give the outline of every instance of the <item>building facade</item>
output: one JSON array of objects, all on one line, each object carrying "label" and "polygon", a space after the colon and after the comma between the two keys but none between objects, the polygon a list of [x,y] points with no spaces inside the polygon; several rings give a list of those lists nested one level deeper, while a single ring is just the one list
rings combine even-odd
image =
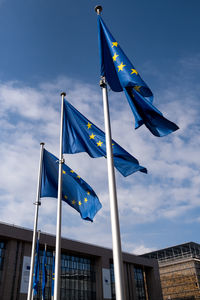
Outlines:
[{"label": "building facade", "polygon": [[[105,248],[78,242],[63,238],[61,242],[61,275],[60,282],[61,294],[60,299],[75,300],[90,300],[115,299],[114,278],[114,273],[112,257],[112,251]],[[32,231],[30,230],[6,224],[0,223],[0,300],[25,300],[27,297],[28,284],[30,268],[30,261],[32,237]],[[161,288],[159,274],[158,264],[156,259],[149,259],[125,253],[123,253],[123,258],[126,300],[162,300]],[[39,254],[40,268],[42,265],[43,253],[45,243],[47,247],[46,275],[47,279],[45,289],[45,300],[51,300],[52,284],[52,273],[53,255],[55,247],[55,236],[43,233],[40,233],[40,249]],[[40,270],[40,279],[38,293],[33,299],[42,299],[41,291],[42,281],[42,274]]]},{"label": "building facade", "polygon": [[172,299],[175,300],[195,300],[200,299],[200,245],[191,241],[190,243],[187,243],[164,249],[145,254],[143,257],[154,258],[158,260],[159,264],[160,276],[163,295],[163,299],[166,300]]}]

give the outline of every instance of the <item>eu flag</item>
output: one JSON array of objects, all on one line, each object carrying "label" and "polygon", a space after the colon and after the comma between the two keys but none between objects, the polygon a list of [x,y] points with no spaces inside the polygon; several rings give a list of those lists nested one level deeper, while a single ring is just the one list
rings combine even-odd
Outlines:
[{"label": "eu flag", "polygon": [[43,253],[43,257],[42,268],[42,295],[44,300],[45,298],[45,288],[47,280],[47,271],[46,264],[47,266],[46,253],[46,248]]},{"label": "eu flag", "polygon": [[[93,221],[94,217],[98,211],[102,206],[97,196],[90,186],[77,174],[64,163],[62,166],[62,200],[69,204],[73,208],[78,211],[83,219]],[[43,159],[42,174],[41,197],[50,197],[57,198],[58,188],[58,177],[59,161],[57,157],[56,157],[45,149],[44,150]]]},{"label": "eu flag", "polygon": [[55,253],[53,253],[53,257],[52,268],[52,276],[51,291],[51,295],[54,296],[54,288],[55,274]]},{"label": "eu flag", "polygon": [[135,130],[144,124],[155,136],[164,136],[180,128],[176,124],[166,119],[156,107],[152,105],[153,99],[153,93],[147,85],[142,79],[136,69],[129,60],[121,48],[108,29],[100,16],[98,16],[99,47],[100,53],[101,76],[105,76],[106,79],[111,89],[116,92],[124,91],[135,118]]},{"label": "eu flag", "polygon": [[[71,105],[68,101],[64,100],[64,104],[63,137],[63,153],[67,153],[72,154],[82,152],[87,152],[92,158],[106,156],[106,150],[105,133],[96,126],[90,121]],[[114,165],[123,176],[127,176],[137,171],[147,173],[147,169],[139,165],[138,160],[131,155],[118,144],[114,141],[112,141],[113,151],[113,155]]]},{"label": "eu flag", "polygon": [[33,285],[34,295],[37,295],[38,291],[39,277],[39,239],[37,239],[36,247],[35,256],[34,268],[33,281]]}]

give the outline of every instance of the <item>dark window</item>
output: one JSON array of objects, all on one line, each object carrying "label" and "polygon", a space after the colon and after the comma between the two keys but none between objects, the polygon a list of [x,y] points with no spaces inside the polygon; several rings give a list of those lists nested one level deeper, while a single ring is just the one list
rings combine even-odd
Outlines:
[{"label": "dark window", "polygon": [[3,269],[3,265],[5,253],[5,244],[4,242],[0,242],[0,283],[1,285],[2,273]]},{"label": "dark window", "polygon": [[111,285],[112,299],[116,299],[115,289],[115,285],[114,270],[114,265],[112,264],[110,264],[110,271],[111,281]]},{"label": "dark window", "polygon": [[137,300],[146,300],[145,290],[145,286],[144,279],[143,271],[142,269],[138,267],[134,267],[134,275],[136,287]]},{"label": "dark window", "polygon": [[[145,285],[144,277],[142,269],[138,267],[134,267],[134,275],[136,290],[137,300],[146,300]],[[110,264],[110,269],[111,283],[112,299],[116,299],[115,288],[114,268],[114,265],[112,264]]]},{"label": "dark window", "polygon": [[[66,254],[61,254],[61,267],[60,290],[60,300],[68,299],[73,300],[92,300],[96,299],[95,268],[93,263],[91,259],[87,259],[82,257],[78,257]],[[48,251],[47,254],[47,282],[45,288],[45,300],[51,300],[52,277],[52,273],[53,253]],[[42,295],[42,271],[43,251],[40,251],[40,281],[38,291],[38,295],[33,298],[35,299],[41,299]]]}]

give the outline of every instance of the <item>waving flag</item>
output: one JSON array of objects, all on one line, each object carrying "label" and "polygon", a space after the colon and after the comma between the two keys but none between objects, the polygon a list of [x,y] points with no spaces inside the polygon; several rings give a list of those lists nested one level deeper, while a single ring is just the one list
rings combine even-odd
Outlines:
[{"label": "waving flag", "polygon": [[153,99],[153,93],[147,85],[142,79],[136,69],[129,60],[120,47],[118,43],[114,38],[99,15],[98,18],[99,43],[100,53],[101,75],[105,77],[111,89],[116,92],[124,91],[135,118],[135,128],[137,128],[144,124],[155,136],[164,136],[178,129],[178,126],[164,117],[161,112],[152,105]]},{"label": "waving flag", "polygon": [[[106,150],[105,133],[96,126],[72,106],[69,102],[65,100],[64,102],[63,141],[63,153],[67,153],[72,154],[82,152],[87,152],[92,158],[106,156]],[[137,171],[147,173],[147,169],[139,165],[138,160],[131,155],[118,144],[114,141],[112,141],[113,149],[113,153],[114,165],[123,176],[127,176]]]},{"label": "waving flag", "polygon": [[[90,186],[77,174],[65,164],[62,165],[63,170],[62,179],[62,200],[69,204],[73,208],[78,211],[83,219],[93,221],[94,217],[98,211],[102,206],[97,196]],[[46,150],[44,148],[43,157],[42,176],[41,193],[41,197],[52,197],[57,198],[58,188],[58,176],[59,162],[58,158]]]},{"label": "waving flag", "polygon": [[53,251],[53,255],[52,270],[52,274],[51,289],[51,294],[53,298],[54,292],[54,288],[55,274],[55,254]]}]

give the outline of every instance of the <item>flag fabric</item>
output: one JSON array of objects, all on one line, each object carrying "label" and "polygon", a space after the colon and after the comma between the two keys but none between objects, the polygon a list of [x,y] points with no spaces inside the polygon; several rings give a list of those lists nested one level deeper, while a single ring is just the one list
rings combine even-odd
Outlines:
[{"label": "flag fabric", "polygon": [[46,258],[46,249],[44,249],[43,255],[42,270],[42,294],[43,300],[45,299],[45,288],[47,280],[47,271],[46,267],[47,263]]},{"label": "flag fabric", "polygon": [[[66,164],[62,164],[62,200],[69,204],[72,207],[80,213],[82,219],[93,221],[94,217],[98,211],[102,206],[97,196],[91,187],[77,174],[70,168]],[[42,176],[41,193],[41,197],[52,197],[57,198],[58,188],[58,179],[59,161],[57,157],[56,157],[45,149],[44,148],[43,157]]]},{"label": "flag fabric", "polygon": [[37,239],[36,247],[35,256],[34,270],[33,279],[33,285],[34,295],[37,295],[38,291],[39,277],[39,239]]},{"label": "flag fabric", "polygon": [[[74,107],[66,100],[64,100],[64,106],[63,129],[63,153],[74,154],[74,153],[87,152],[90,156],[94,158],[103,156],[106,157],[106,148],[105,133],[84,116]],[[138,160],[131,155],[118,144],[113,140],[112,145],[114,165],[123,176],[127,176],[137,171],[148,173],[145,167],[140,166]]]},{"label": "flag fabric", "polygon": [[111,89],[116,92],[124,91],[135,118],[135,130],[144,124],[155,136],[164,136],[180,128],[174,123],[166,119],[158,109],[152,104],[153,100],[153,93],[144,81],[143,81],[138,72],[129,60],[112,35],[100,16],[98,16],[99,47],[100,53],[101,76],[105,76],[106,79]]},{"label": "flag fabric", "polygon": [[55,255],[53,252],[53,256],[52,269],[52,278],[51,291],[51,295],[54,296],[54,288],[55,274]]}]

